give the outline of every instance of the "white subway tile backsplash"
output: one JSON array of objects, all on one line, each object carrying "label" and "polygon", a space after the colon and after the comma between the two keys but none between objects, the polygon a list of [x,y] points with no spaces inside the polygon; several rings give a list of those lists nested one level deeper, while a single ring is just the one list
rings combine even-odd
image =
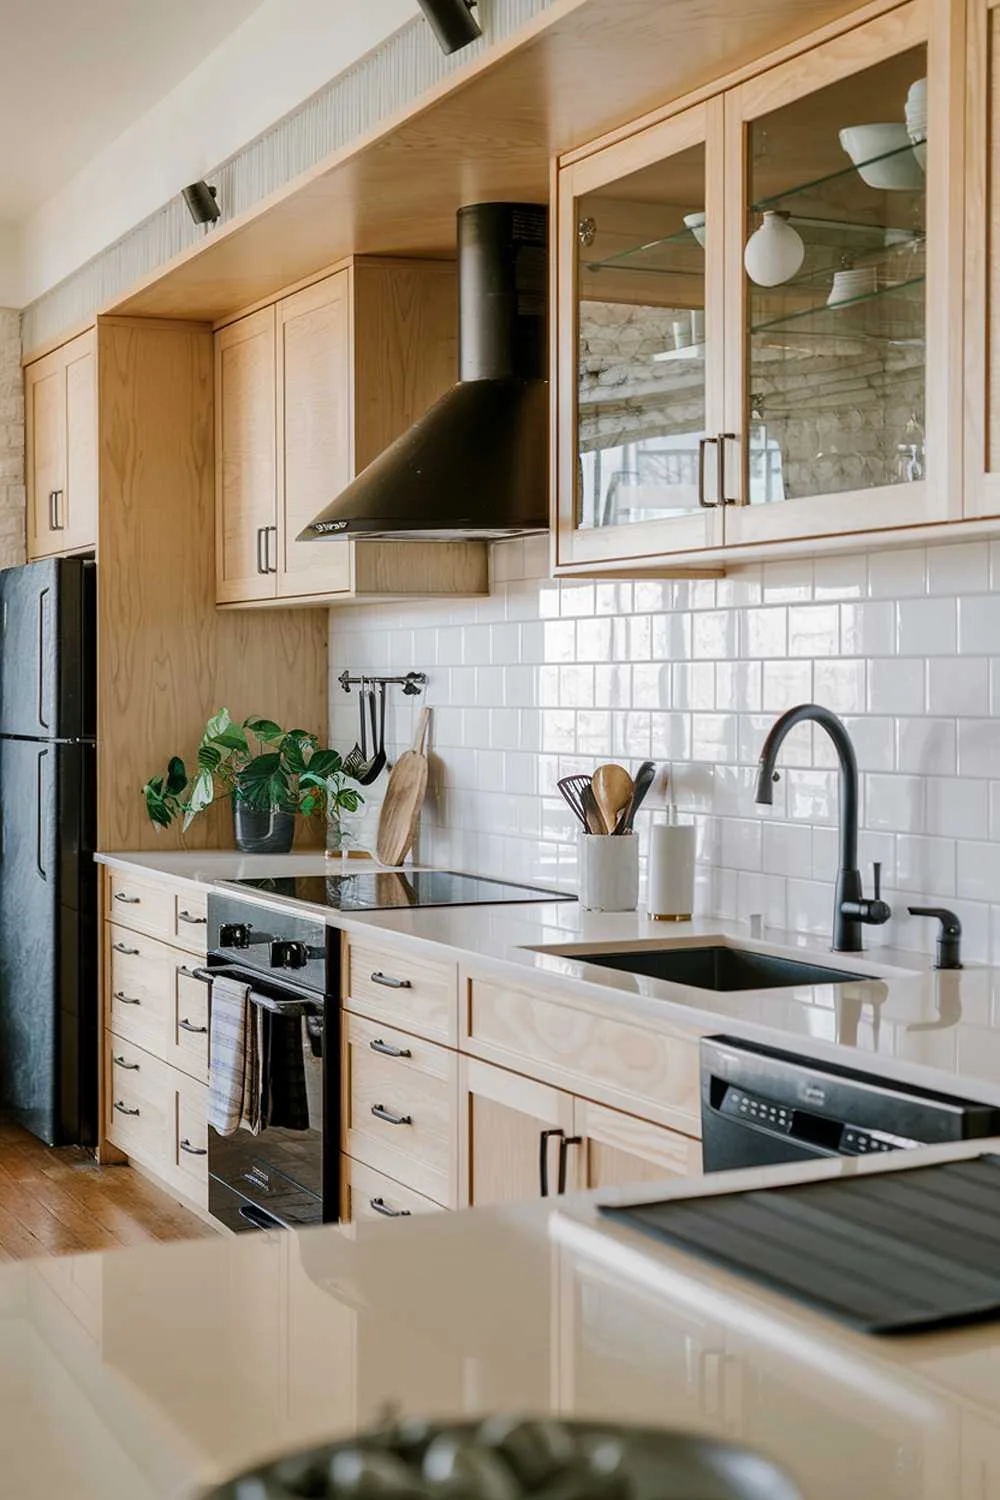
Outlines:
[{"label": "white subway tile backsplash", "polygon": [[[647,755],[664,765],[647,805],[655,817],[668,799],[700,820],[697,910],[736,917],[762,910],[768,922],[828,935],[838,854],[838,767],[829,737],[808,723],[796,727],[782,745],[771,809],[754,806],[755,770],[763,740],[779,712],[801,701],[822,702],[845,717],[862,773],[860,852],[869,889],[871,860],[882,861],[885,888],[896,909],[891,925],[867,936],[870,947],[896,941],[933,951],[934,925],[905,917],[907,902],[945,900],[963,916],[969,960],[1000,959],[1000,543],[905,549],[742,567],[720,580],[550,580],[548,538],[532,536],[491,548],[493,595],[479,600],[420,601],[336,610],[331,613],[331,673],[427,670],[434,719],[432,791],[422,822],[420,857],[547,884],[576,881],[575,821],[555,789],[559,777],[614,757],[633,767]],[[411,741],[420,703],[393,694],[386,723],[392,758]],[[330,734],[346,750],[357,735],[357,699],[333,687]],[[383,783],[372,789],[365,827],[374,830]]]}]

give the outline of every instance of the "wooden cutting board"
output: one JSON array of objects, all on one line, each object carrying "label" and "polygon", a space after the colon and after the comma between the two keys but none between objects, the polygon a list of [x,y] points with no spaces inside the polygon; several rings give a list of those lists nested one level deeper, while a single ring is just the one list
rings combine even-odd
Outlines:
[{"label": "wooden cutting board", "polygon": [[380,814],[376,850],[379,861],[388,866],[401,866],[412,845],[420,812],[427,788],[428,766],[425,744],[431,710],[425,706],[421,713],[412,747],[401,755],[392,770]]}]

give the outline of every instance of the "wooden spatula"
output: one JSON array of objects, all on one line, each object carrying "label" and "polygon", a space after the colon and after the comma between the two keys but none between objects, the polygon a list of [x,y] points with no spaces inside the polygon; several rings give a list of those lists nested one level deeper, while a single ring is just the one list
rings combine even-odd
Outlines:
[{"label": "wooden spatula", "polygon": [[421,713],[412,747],[399,757],[391,773],[381,811],[376,847],[379,861],[384,865],[397,866],[402,864],[412,845],[420,812],[425,796],[428,777],[428,766],[425,744],[431,710],[425,707]]},{"label": "wooden spatula", "polygon": [[592,778],[593,794],[607,833],[613,833],[622,813],[630,804],[634,789],[631,776],[620,765],[609,763],[598,767]]}]

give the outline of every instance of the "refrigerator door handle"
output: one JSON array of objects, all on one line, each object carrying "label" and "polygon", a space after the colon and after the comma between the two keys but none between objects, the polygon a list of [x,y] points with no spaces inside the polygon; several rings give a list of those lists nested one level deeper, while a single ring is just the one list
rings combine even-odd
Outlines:
[{"label": "refrigerator door handle", "polygon": [[38,641],[37,664],[37,708],[38,722],[42,728],[48,730],[51,726],[45,715],[44,691],[45,687],[44,659],[45,649],[45,627],[47,600],[50,591],[47,586],[41,590],[38,596]]},{"label": "refrigerator door handle", "polygon": [[44,806],[43,781],[43,764],[49,754],[49,749],[38,750],[36,768],[36,863],[38,872],[43,880],[48,881],[48,875],[43,858]]}]

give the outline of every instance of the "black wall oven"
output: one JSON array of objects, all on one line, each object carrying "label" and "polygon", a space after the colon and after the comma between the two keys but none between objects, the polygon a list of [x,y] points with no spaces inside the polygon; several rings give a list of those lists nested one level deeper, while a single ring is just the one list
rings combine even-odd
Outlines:
[{"label": "black wall oven", "polygon": [[225,1137],[208,1128],[209,1212],[234,1232],[273,1228],[299,1228],[339,1219],[339,1000],[337,994],[339,933],[317,920],[212,893],[208,900],[208,973],[222,972],[251,985],[251,1003],[298,1030],[308,1115],[307,1130],[265,1126],[256,1136],[243,1129]]}]

